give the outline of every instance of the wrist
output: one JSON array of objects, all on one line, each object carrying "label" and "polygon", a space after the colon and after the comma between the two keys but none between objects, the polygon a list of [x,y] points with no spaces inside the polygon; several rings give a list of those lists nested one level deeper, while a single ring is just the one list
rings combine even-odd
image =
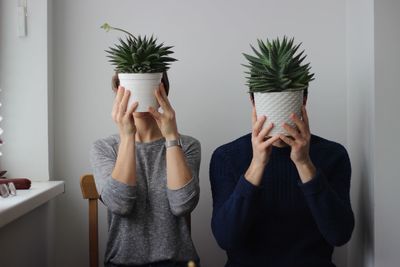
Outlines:
[{"label": "wrist", "polygon": [[120,135],[120,140],[121,144],[135,144],[135,135],[133,134],[129,135]]},{"label": "wrist", "polygon": [[166,141],[169,141],[176,140],[180,138],[179,134],[176,132],[166,135],[165,136]]},{"label": "wrist", "polygon": [[307,159],[300,161],[294,162],[295,166],[298,168],[310,168],[308,167],[313,166],[313,164],[310,158],[308,157]]},{"label": "wrist", "polygon": [[299,174],[299,176],[302,182],[305,183],[312,180],[315,177],[316,173],[316,168],[310,159],[309,161],[302,163],[295,164]]},{"label": "wrist", "polygon": [[252,184],[256,186],[259,186],[261,183],[262,177],[264,172],[265,164],[260,163],[253,160],[251,163],[244,176],[246,180],[247,180]]},{"label": "wrist", "polygon": [[262,162],[258,161],[254,159],[253,158],[250,164],[249,169],[256,170],[263,170],[265,168],[266,164]]}]

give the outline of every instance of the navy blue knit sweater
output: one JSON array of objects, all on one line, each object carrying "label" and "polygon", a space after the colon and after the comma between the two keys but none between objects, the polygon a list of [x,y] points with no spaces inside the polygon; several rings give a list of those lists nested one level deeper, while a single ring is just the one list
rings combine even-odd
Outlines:
[{"label": "navy blue knit sweater", "polygon": [[220,247],[227,251],[228,261],[225,266],[234,267],[262,267],[266,266],[279,267],[328,267],[335,266],[331,260],[334,246],[340,246],[349,241],[354,227],[354,219],[349,196],[351,169],[349,158],[346,149],[340,144],[312,135],[310,146],[310,157],[317,169],[317,175],[311,180],[303,185],[296,168],[290,157],[290,147],[279,148],[273,147],[271,156],[264,172],[262,183],[259,187],[254,186],[243,177],[250,164],[252,157],[251,135],[248,134],[215,150],[210,163],[210,176],[213,200],[212,231]]}]

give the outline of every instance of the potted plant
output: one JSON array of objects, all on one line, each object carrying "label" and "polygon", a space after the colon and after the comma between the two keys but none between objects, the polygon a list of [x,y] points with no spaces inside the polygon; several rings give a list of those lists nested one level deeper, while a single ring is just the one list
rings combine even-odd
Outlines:
[{"label": "potted plant", "polygon": [[310,63],[302,64],[305,58],[304,51],[297,53],[301,44],[294,45],[294,38],[289,39],[285,36],[282,41],[278,38],[271,41],[267,39],[267,41],[258,40],[259,51],[250,45],[256,56],[243,54],[248,61],[249,65],[242,65],[248,68],[247,75],[247,85],[249,88],[249,92],[253,94],[257,116],[267,115],[267,120],[264,125],[265,128],[268,122],[274,122],[274,127],[270,133],[271,136],[279,134],[289,135],[281,125],[285,122],[293,127],[297,127],[289,118],[290,113],[296,113],[301,119],[301,109],[303,102],[303,91],[308,88],[309,82],[314,80],[313,76],[310,72]]},{"label": "potted plant", "polygon": [[114,30],[120,31],[126,34],[126,40],[119,38],[119,43],[110,48],[106,51],[110,63],[115,67],[120,83],[126,90],[130,90],[131,94],[129,102],[129,106],[134,102],[138,102],[138,106],[135,112],[147,112],[150,106],[158,109],[159,106],[154,94],[160,83],[163,73],[167,71],[171,62],[177,60],[168,56],[174,52],[171,50],[172,46],[166,46],[162,43],[157,43],[157,38],[144,36],[135,36],[129,32],[122,29],[113,27],[106,23],[100,27],[107,31]]}]

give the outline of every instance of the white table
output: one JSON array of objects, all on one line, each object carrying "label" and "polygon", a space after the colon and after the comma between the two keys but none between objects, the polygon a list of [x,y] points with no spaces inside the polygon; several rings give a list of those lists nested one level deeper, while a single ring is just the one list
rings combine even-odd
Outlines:
[{"label": "white table", "polygon": [[32,182],[30,189],[26,190],[17,190],[17,195],[4,198],[0,197],[0,228],[7,224],[47,202],[59,195],[65,192],[64,181],[44,181],[42,182]]}]

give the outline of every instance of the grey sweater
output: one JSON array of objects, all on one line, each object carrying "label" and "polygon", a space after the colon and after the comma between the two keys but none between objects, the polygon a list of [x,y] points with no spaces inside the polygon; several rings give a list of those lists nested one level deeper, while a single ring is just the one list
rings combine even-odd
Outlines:
[{"label": "grey sweater", "polygon": [[164,145],[165,139],[162,139],[147,143],[136,143],[136,172],[137,182],[136,186],[130,186],[113,179],[111,175],[116,161],[119,143],[119,134],[95,141],[89,153],[97,188],[102,201],[108,209],[108,227],[109,233],[105,256],[105,263],[136,265],[168,260],[183,261],[198,260],[198,256],[191,239],[190,231],[185,218],[196,207],[199,197],[199,181],[198,177],[201,153],[200,144],[197,140],[189,136],[181,135],[184,153],[193,176],[187,184],[178,190],[171,190],[167,188],[166,171],[166,150]]}]

